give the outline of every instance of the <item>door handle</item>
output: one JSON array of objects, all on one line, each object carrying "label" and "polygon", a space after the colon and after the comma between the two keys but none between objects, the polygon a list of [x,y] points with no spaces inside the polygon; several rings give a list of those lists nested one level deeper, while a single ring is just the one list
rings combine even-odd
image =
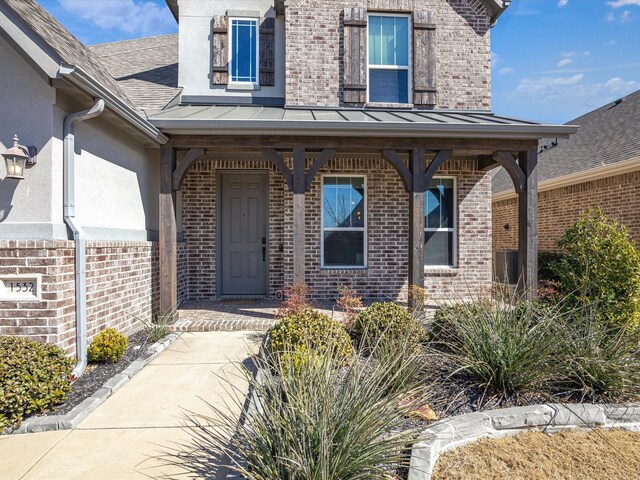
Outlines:
[{"label": "door handle", "polygon": [[262,248],[262,252],[263,262],[266,262],[266,246],[263,246]]}]

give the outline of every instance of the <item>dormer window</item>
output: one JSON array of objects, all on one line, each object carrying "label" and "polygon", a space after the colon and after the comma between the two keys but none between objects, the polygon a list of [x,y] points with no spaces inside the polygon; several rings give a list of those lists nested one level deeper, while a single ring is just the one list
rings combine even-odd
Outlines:
[{"label": "dormer window", "polygon": [[259,35],[258,31],[259,21],[257,18],[250,18],[230,17],[229,20],[229,83],[240,86],[244,85],[252,87],[258,85],[259,51]]},{"label": "dormer window", "polygon": [[411,89],[410,82],[411,77],[409,60],[410,56],[410,28],[408,15],[394,15],[377,13],[368,15],[368,49],[369,53],[368,72],[368,102],[405,104],[409,103]]}]

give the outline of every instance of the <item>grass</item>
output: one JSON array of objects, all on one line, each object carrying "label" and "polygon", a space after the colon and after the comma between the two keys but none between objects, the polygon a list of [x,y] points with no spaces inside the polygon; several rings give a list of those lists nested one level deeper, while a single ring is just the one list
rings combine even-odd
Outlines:
[{"label": "grass", "polygon": [[640,433],[620,430],[603,430],[583,431],[564,431],[551,435],[540,432],[529,432],[502,439],[486,439],[446,452],[440,457],[432,480],[547,480],[552,479],[575,480],[638,480],[640,470]]}]

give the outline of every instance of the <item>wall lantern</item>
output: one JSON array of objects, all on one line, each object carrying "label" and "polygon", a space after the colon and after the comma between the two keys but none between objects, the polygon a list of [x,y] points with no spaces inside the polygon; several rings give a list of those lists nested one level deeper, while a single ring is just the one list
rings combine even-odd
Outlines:
[{"label": "wall lantern", "polygon": [[37,163],[36,155],[37,151],[36,147],[31,146],[27,147],[19,144],[19,140],[17,135],[14,135],[13,140],[13,147],[9,149],[1,155],[4,157],[6,170],[7,173],[6,178],[11,178],[20,180],[24,179],[24,172],[26,167],[34,165]]}]

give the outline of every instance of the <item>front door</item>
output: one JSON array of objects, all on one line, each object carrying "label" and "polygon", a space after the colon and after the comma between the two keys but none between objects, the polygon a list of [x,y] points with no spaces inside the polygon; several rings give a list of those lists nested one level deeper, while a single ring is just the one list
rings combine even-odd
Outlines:
[{"label": "front door", "polygon": [[221,220],[220,225],[220,242],[221,294],[235,296],[261,296],[267,293],[266,267],[267,263],[267,175],[263,173],[221,173],[220,208]]}]

